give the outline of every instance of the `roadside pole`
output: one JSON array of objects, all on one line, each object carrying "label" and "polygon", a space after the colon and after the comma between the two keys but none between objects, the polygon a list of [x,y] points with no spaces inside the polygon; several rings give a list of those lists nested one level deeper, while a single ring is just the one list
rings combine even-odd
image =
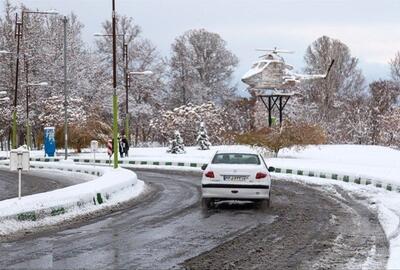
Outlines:
[{"label": "roadside pole", "polygon": [[29,152],[26,148],[21,147],[20,148],[12,150],[10,153],[10,171],[18,171],[18,198],[21,199],[21,192],[22,180],[21,182],[22,174],[22,170],[27,171],[29,170],[30,166],[29,156]]},{"label": "roadside pole", "polygon": [[117,68],[116,63],[117,65],[116,52],[116,19],[115,4],[115,0],[112,0],[112,39],[113,61],[113,147],[114,151],[113,164],[114,169],[118,169],[118,144],[119,146],[118,137],[118,98],[116,93],[117,81]]},{"label": "roadside pole", "polygon": [[91,143],[91,150],[93,154],[93,163],[95,167],[96,159],[96,153],[98,150],[98,141],[94,140],[92,140]]},{"label": "roadside pole", "polygon": [[65,151],[65,155],[64,159],[67,160],[68,158],[68,122],[67,124],[68,119],[68,115],[67,108],[68,104],[67,97],[67,23],[68,21],[66,16],[65,15],[63,19],[64,35],[64,136],[65,146],[64,144]]}]

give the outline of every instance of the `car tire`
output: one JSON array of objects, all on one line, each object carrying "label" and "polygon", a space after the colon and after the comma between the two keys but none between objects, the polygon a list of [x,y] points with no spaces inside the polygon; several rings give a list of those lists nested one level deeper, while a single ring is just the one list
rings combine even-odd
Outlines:
[{"label": "car tire", "polygon": [[264,200],[260,200],[256,201],[256,204],[257,206],[260,210],[267,209],[270,207],[270,199],[262,199]]},{"label": "car tire", "polygon": [[270,198],[265,200],[264,201],[265,208],[270,208]]},{"label": "car tire", "polygon": [[208,198],[202,198],[201,204],[203,209],[208,209],[212,208],[214,204],[212,199]]}]

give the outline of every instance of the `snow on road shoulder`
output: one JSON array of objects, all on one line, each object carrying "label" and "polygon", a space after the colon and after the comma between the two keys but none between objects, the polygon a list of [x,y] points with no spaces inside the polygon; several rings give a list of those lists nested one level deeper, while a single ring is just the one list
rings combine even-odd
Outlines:
[{"label": "snow on road shoulder", "polygon": [[279,166],[287,168],[322,171],[340,174],[348,174],[361,177],[369,178],[400,186],[400,155],[400,151],[392,149],[388,147],[365,145],[322,145],[320,146],[310,146],[301,151],[297,151],[293,149],[283,149],[279,154],[278,158],[273,159],[269,159],[270,164],[274,166]]},{"label": "snow on road shoulder", "polygon": [[313,177],[301,176],[288,174],[272,173],[274,179],[304,183],[328,187],[336,185],[350,192],[366,199],[367,206],[373,211],[377,212],[380,223],[385,233],[390,245],[390,255],[387,266],[387,269],[400,269],[400,194],[369,186],[361,186],[357,184]]},{"label": "snow on road shoulder", "polygon": [[[77,217],[81,215],[96,211],[134,199],[144,191],[145,185],[142,181],[138,180],[136,174],[130,170],[122,169],[113,169],[105,167],[95,167],[101,174],[101,176],[91,181],[48,192],[25,196],[20,199],[16,198],[0,201],[0,236],[4,236],[18,231],[24,229],[46,225],[50,225],[62,221]],[[53,166],[69,168],[74,167],[79,170],[84,170],[93,169],[93,166],[85,166],[70,164],[55,164]],[[63,172],[67,174],[70,172]]]},{"label": "snow on road shoulder", "polygon": [[67,172],[58,170],[50,169],[30,169],[29,172],[23,172],[22,179],[24,179],[24,174],[29,175],[31,175],[53,179],[59,182],[63,183],[67,185],[73,185],[82,183],[90,181],[95,179],[97,177],[96,176],[89,174],[74,172]]}]

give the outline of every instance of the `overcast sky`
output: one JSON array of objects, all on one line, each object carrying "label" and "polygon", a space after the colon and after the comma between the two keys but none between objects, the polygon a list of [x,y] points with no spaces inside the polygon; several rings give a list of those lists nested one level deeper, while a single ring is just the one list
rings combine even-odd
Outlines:
[{"label": "overcast sky", "polygon": [[[244,89],[245,85],[240,82],[240,78],[247,70],[259,54],[254,48],[271,48],[275,46],[283,49],[294,50],[295,54],[286,56],[287,62],[294,65],[298,71],[303,67],[303,58],[306,47],[320,36],[325,35],[339,39],[350,47],[353,56],[358,57],[365,76],[369,81],[390,76],[388,62],[400,48],[400,0],[237,0],[116,0],[116,7],[118,13],[133,17],[136,23],[141,26],[143,36],[151,40],[164,56],[168,56],[173,39],[189,29],[202,28],[218,33],[227,41],[228,47],[233,53],[237,55],[240,61],[235,77],[240,89]],[[80,20],[85,26],[83,37],[89,44],[93,44],[93,33],[100,31],[101,22],[111,18],[111,0],[22,0],[15,3],[21,2],[33,9],[55,9],[62,13],[66,14],[72,11],[77,14]]]}]

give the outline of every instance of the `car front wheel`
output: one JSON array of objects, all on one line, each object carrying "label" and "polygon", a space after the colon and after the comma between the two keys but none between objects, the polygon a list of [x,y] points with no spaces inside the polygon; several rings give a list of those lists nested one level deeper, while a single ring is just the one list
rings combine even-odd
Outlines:
[{"label": "car front wheel", "polygon": [[207,209],[209,209],[213,207],[214,203],[213,199],[207,198],[202,198],[201,205],[202,203],[202,208]]}]

